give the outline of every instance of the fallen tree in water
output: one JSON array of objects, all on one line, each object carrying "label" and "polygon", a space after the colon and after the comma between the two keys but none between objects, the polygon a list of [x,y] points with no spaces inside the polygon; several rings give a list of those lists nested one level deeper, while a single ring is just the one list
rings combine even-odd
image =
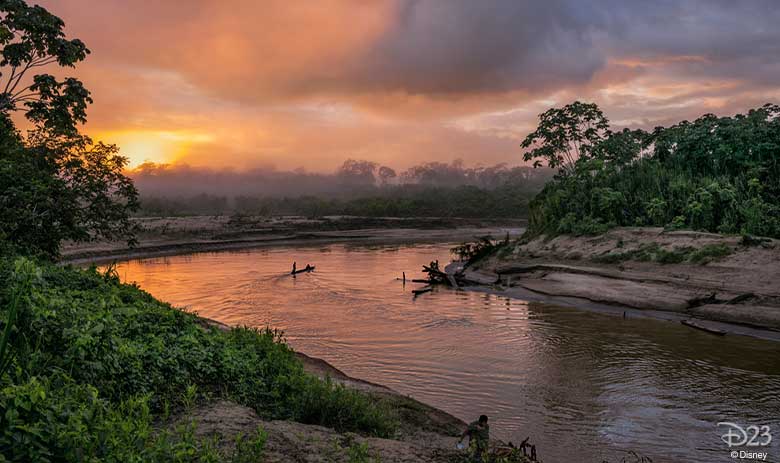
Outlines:
[{"label": "fallen tree in water", "polygon": [[423,265],[423,269],[422,271],[428,275],[427,279],[414,279],[413,282],[427,284],[428,286],[418,289],[411,290],[415,296],[432,291],[432,285],[436,285],[443,284],[455,288],[459,288],[460,284],[457,280],[457,275],[450,274],[440,269],[438,260],[431,261],[429,265]]}]

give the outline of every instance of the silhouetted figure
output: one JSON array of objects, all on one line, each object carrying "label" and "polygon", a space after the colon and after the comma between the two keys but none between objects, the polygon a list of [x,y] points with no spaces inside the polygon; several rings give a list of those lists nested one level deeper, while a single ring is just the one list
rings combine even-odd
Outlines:
[{"label": "silhouetted figure", "polygon": [[487,461],[487,456],[489,444],[489,432],[488,417],[485,415],[481,415],[478,420],[469,424],[462,434],[459,443],[461,443],[466,436],[469,436],[469,448],[472,453],[472,462],[483,462]]},{"label": "silhouetted figure", "polygon": [[296,262],[294,261],[292,268],[291,274],[295,275],[296,271]]}]

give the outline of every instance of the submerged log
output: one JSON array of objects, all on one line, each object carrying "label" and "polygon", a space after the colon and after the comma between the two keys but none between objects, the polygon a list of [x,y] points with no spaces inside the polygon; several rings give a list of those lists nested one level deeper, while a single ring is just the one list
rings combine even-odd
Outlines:
[{"label": "submerged log", "polygon": [[439,268],[439,264],[438,260],[432,262],[427,266],[423,265],[423,273],[427,273],[429,281],[434,284],[450,284],[449,280],[449,276]]},{"label": "submerged log", "polygon": [[419,289],[412,290],[413,295],[416,296],[427,292],[431,292],[433,289],[433,288],[429,286],[427,287],[426,287]]}]

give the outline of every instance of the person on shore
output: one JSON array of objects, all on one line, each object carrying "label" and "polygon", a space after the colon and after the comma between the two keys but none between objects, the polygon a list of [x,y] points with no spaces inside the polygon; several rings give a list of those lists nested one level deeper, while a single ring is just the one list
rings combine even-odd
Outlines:
[{"label": "person on shore", "polygon": [[466,436],[469,436],[469,447],[471,452],[473,452],[473,462],[482,462],[487,461],[487,455],[489,444],[489,432],[488,417],[485,415],[481,415],[478,420],[469,424],[460,437],[459,443],[461,443]]}]

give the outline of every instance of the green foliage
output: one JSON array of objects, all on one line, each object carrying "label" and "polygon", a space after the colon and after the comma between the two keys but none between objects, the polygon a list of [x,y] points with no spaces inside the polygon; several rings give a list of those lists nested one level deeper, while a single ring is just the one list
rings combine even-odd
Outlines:
[{"label": "green foliage", "polygon": [[585,160],[590,158],[595,147],[605,138],[608,128],[608,121],[596,104],[576,101],[561,108],[552,108],[539,116],[540,121],[537,129],[526,137],[520,146],[525,149],[533,148],[524,154],[525,161],[535,160],[534,167],[540,166],[543,160],[550,168],[559,169],[564,176],[571,173],[579,159]]},{"label": "green foliage", "polygon": [[[27,73],[39,67],[55,64],[70,68],[84,59],[89,52],[79,39],[65,39],[62,20],[39,6],[28,6],[23,0],[1,0],[0,6],[0,151],[0,239],[16,251],[53,258],[57,256],[60,242],[64,240],[83,241],[99,237],[107,238],[132,237],[132,227],[127,216],[138,207],[137,192],[130,179],[122,174],[128,160],[118,154],[117,146],[94,142],[78,132],[77,125],[86,122],[86,106],[93,101],[80,81],[71,77],[60,80],[49,74],[34,75],[29,86]],[[27,137],[23,137],[14,126],[10,114],[25,107],[25,116],[34,125]]]},{"label": "green foliage", "polygon": [[[655,226],[673,229],[690,229],[731,234],[749,234],[780,238],[780,106],[766,105],[732,117],[703,116],[693,122],[685,121],[668,128],[657,128],[651,134],[638,130],[613,133],[607,130],[601,138],[594,137],[576,160],[543,189],[530,204],[529,234],[597,234],[616,226]],[[549,120],[544,114],[538,130],[571,132],[569,122],[557,127],[550,127],[557,119]],[[583,140],[581,136],[575,140],[560,141],[561,146]],[[539,156],[539,151],[528,151],[525,156]]]},{"label": "green foliage", "polygon": [[483,258],[494,253],[499,249],[509,244],[509,236],[508,233],[503,241],[494,240],[490,235],[480,237],[474,242],[468,242],[451,248],[450,252],[458,257],[461,261],[465,262],[466,266],[473,264]]},{"label": "green foliage", "polygon": [[256,463],[261,461],[267,440],[268,434],[259,426],[253,435],[247,436],[241,433],[235,437],[235,448],[229,460],[230,463]]},{"label": "green foliage", "polygon": [[691,263],[705,264],[712,261],[720,259],[732,253],[732,250],[727,245],[720,243],[722,244],[716,244],[706,245],[698,249],[694,250],[689,254],[688,259]]},{"label": "green foliage", "polygon": [[[173,409],[185,410],[199,400],[222,397],[250,407],[268,419],[292,419],[370,435],[389,436],[395,432],[397,420],[384,402],[306,374],[299,360],[276,331],[241,328],[226,331],[204,326],[195,315],[175,310],[134,286],[119,284],[114,272],[84,271],[19,260],[14,264],[8,257],[0,260],[0,302],[4,327],[12,326],[9,346],[15,353],[0,383],[0,454],[10,461],[218,461],[214,443],[196,441],[190,425],[162,433],[152,426]],[[249,461],[261,452],[265,438],[262,433],[240,440],[233,461]],[[9,313],[14,306],[17,314],[12,320]]]},{"label": "green foliage", "polygon": [[146,397],[133,397],[119,403],[112,403],[100,397],[98,390],[89,385],[77,384],[64,373],[58,372],[46,377],[35,377],[5,386],[0,392],[0,409],[4,413],[0,426],[0,451],[4,461],[35,462],[170,462],[216,462],[221,460],[215,446],[207,441],[200,441],[194,437],[194,424],[181,425],[172,430],[157,430]]},{"label": "green foliage", "polygon": [[71,67],[83,60],[89,52],[84,43],[77,39],[67,40],[63,31],[64,22],[40,6],[29,6],[22,0],[1,0],[0,10],[3,14],[0,20],[0,36],[2,76],[7,76],[0,95],[0,113],[6,118],[9,111],[15,111],[20,103],[27,107],[26,117],[41,128],[55,135],[75,136],[78,132],[75,124],[86,122],[86,105],[91,102],[89,93],[78,79],[69,78],[59,81],[51,74],[40,74],[33,76],[32,83],[26,86],[25,74],[32,69],[55,63],[60,66]]},{"label": "green foliage", "polygon": [[381,458],[377,454],[373,455],[367,443],[362,443],[354,442],[348,449],[348,463],[381,463]]}]

